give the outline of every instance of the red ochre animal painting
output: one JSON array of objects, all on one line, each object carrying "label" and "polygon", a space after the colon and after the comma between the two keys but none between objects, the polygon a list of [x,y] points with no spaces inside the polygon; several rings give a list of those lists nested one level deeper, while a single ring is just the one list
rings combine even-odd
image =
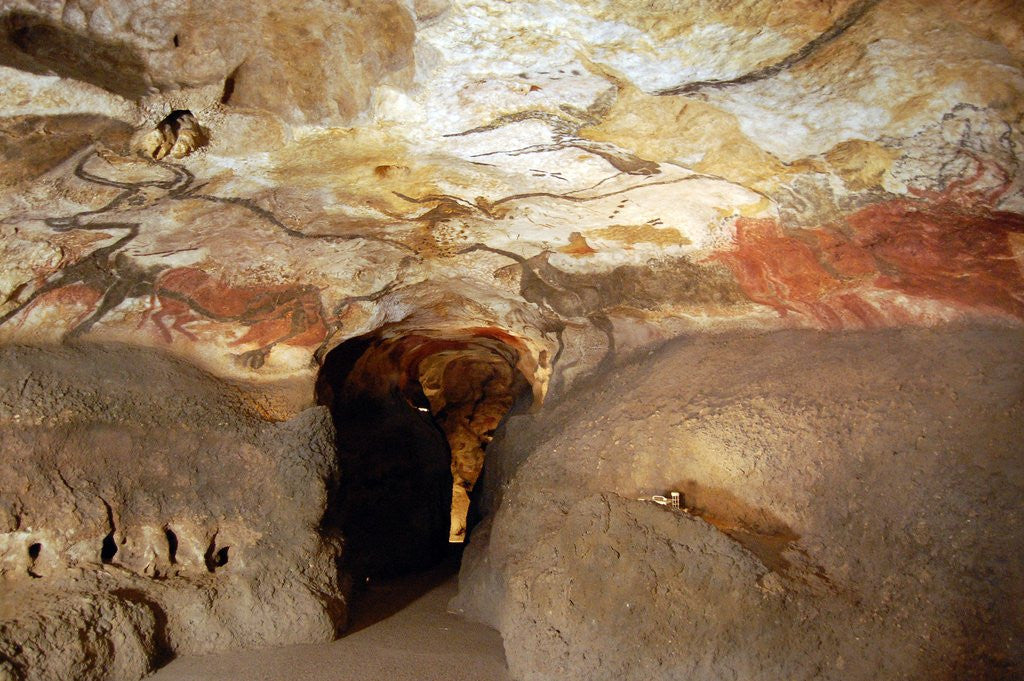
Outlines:
[{"label": "red ochre animal painting", "polygon": [[156,279],[150,301],[140,326],[148,321],[155,326],[164,341],[173,342],[173,331],[195,342],[198,336],[187,327],[194,322],[209,321],[241,325],[248,328],[241,336],[231,341],[230,346],[255,344],[258,348],[238,357],[252,368],[259,368],[275,345],[282,344],[304,347],[317,345],[328,335],[328,329],[318,288],[307,285],[229,285],[194,266],[166,270]]},{"label": "red ochre animal painting", "polygon": [[[871,204],[834,223],[814,229],[786,229],[775,220],[742,218],[737,221],[734,248],[710,256],[728,266],[750,300],[772,307],[783,317],[798,316],[805,323],[827,329],[879,327],[902,323],[929,323],[926,306],[915,306],[913,299],[942,302],[964,312],[1024,319],[1024,277],[1011,245],[1010,235],[1024,233],[1024,216],[992,209],[1010,188],[1009,177],[1000,169],[978,161],[977,173],[968,178],[950,183],[944,191],[913,191],[911,196]],[[1000,177],[996,186],[982,186],[983,178]]]}]

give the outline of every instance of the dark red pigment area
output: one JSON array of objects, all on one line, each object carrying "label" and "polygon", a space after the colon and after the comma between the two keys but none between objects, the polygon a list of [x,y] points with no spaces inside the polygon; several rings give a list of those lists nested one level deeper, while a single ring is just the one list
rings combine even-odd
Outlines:
[{"label": "dark red pigment area", "polygon": [[21,319],[17,322],[17,326],[22,326],[28,317],[27,312],[35,308],[58,307],[64,308],[77,307],[81,308],[79,312],[70,318],[69,328],[73,328],[89,317],[102,299],[102,292],[84,283],[78,282],[53,290],[41,295],[25,307]]},{"label": "dark red pigment area", "polygon": [[1006,212],[967,209],[954,203],[920,206],[908,199],[869,207],[847,218],[857,245],[872,255],[884,269],[874,283],[883,288],[892,288],[912,295],[946,300],[980,310],[1002,312],[1024,319],[1024,282],[1009,241],[1009,233],[1024,233],[1024,216]]},{"label": "dark red pigment area", "polygon": [[1010,246],[1011,233],[1024,233],[1024,215],[990,209],[1002,194],[1001,190],[973,191],[959,183],[940,193],[917,192],[917,198],[902,198],[871,205],[849,215],[839,222],[814,229],[786,230],[773,219],[738,219],[734,249],[711,256],[727,265],[750,300],[773,307],[783,318],[791,313],[827,329],[872,327],[928,321],[927,315],[884,293],[891,292],[951,304],[963,311],[1024,319],[1024,278]]},{"label": "dark red pigment area", "polygon": [[226,283],[196,268],[185,267],[167,270],[159,276],[154,287],[153,302],[146,316],[159,330],[164,339],[170,343],[172,329],[193,340],[197,337],[184,325],[204,319],[220,322],[238,323],[248,327],[247,332],[231,344],[236,345],[254,343],[262,347],[277,343],[301,346],[315,345],[324,339],[328,331],[318,290],[311,286],[281,285],[255,285],[237,286]]}]

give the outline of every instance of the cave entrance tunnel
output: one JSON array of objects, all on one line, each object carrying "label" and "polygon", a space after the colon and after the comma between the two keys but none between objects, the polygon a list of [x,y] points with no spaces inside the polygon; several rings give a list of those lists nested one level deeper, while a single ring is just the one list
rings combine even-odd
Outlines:
[{"label": "cave entrance tunnel", "polygon": [[498,426],[519,398],[529,394],[528,383],[516,367],[519,351],[498,339],[469,334],[444,337],[415,333],[388,335],[380,332],[346,341],[326,355],[317,383],[318,403],[330,406],[337,433],[339,478],[331,497],[324,523],[340,532],[345,539],[344,569],[355,578],[394,577],[430,568],[447,556],[450,545],[463,543],[475,519],[474,490],[483,470],[484,452]]}]

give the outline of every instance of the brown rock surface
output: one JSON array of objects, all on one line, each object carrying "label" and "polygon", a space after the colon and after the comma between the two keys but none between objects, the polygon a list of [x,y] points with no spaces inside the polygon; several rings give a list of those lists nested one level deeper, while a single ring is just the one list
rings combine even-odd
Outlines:
[{"label": "brown rock surface", "polygon": [[[750,679],[1014,679],[1022,672],[1020,600],[1024,511],[1020,499],[1024,448],[1024,337],[1017,328],[972,327],[951,329],[830,334],[791,331],[755,336],[707,337],[674,343],[550,405],[542,415],[512,417],[488,453],[502,468],[490,469],[490,504],[497,509],[486,531],[474,534],[461,574],[457,610],[501,629],[513,677],[524,679]],[[682,491],[686,513],[636,499]]]},{"label": "brown rock surface", "polygon": [[83,347],[44,350],[10,347],[3,349],[0,413],[5,465],[0,476],[0,610],[0,654],[14,679],[135,678],[171,655],[245,646],[331,639],[345,621],[344,595],[335,564],[341,548],[319,528],[327,498],[326,482],[335,472],[333,429],[323,409],[308,411],[285,424],[266,423],[244,406],[235,390],[195,369],[147,350]]}]

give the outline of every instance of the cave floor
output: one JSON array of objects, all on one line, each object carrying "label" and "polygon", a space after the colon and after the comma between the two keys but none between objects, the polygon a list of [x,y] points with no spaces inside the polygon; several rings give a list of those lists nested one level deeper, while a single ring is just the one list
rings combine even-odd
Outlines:
[{"label": "cave floor", "polygon": [[509,679],[500,635],[494,630],[447,613],[446,606],[457,590],[457,565],[450,561],[426,573],[369,585],[354,604],[349,630],[341,639],[329,643],[291,646],[176,659],[147,678],[153,681],[337,681],[384,679],[395,681],[503,681]]}]

